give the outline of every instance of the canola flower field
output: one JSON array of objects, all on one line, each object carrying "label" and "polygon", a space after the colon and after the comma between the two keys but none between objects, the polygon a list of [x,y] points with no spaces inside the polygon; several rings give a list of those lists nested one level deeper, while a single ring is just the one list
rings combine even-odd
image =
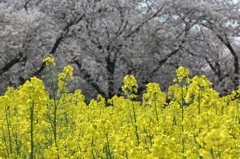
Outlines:
[{"label": "canola flower field", "polygon": [[[75,159],[90,159],[94,158],[111,159],[181,159],[185,158],[190,159],[240,159],[240,89],[232,91],[230,95],[219,98],[219,93],[214,90],[210,87],[211,84],[205,76],[196,76],[190,79],[188,69],[184,67],[179,67],[176,72],[175,85],[169,87],[168,94],[163,93],[157,83],[148,83],[146,92],[142,96],[142,101],[138,102],[134,100],[137,96],[135,95],[138,86],[135,77],[131,75],[127,75],[124,79],[124,83],[123,90],[126,96],[115,96],[111,99],[107,101],[100,95],[88,104],[84,103],[84,97],[81,93],[81,90],[77,90],[73,93],[69,93],[66,88],[68,80],[72,78],[73,68],[67,65],[62,72],[58,74],[58,80],[57,87],[52,86],[53,92],[52,99],[44,87],[44,83],[40,79],[33,77],[18,89],[14,89],[9,87],[5,95],[0,97],[1,114],[0,117],[0,158],[21,159],[66,159],[70,158]],[[51,71],[56,64],[53,58],[48,57],[43,60],[46,64],[51,76],[53,75]],[[171,102],[166,104],[166,98],[170,98]]]}]

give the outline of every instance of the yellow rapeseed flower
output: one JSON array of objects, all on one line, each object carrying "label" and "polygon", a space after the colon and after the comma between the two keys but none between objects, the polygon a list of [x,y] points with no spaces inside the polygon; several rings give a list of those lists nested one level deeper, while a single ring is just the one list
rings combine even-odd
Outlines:
[{"label": "yellow rapeseed flower", "polygon": [[180,66],[176,71],[177,79],[174,79],[174,82],[178,82],[176,81],[180,82],[184,81],[182,80],[185,79],[188,84],[190,81],[189,77],[188,79],[189,71],[186,67]]},{"label": "yellow rapeseed flower", "polygon": [[52,58],[48,56],[49,57],[47,57],[44,59],[43,60],[44,63],[45,61],[46,65],[50,65],[48,64],[51,63],[55,66],[56,66],[56,62],[55,62],[54,58]]},{"label": "yellow rapeseed flower", "polygon": [[128,75],[124,77],[124,86],[122,88],[123,91],[125,95],[126,95],[130,98],[135,98],[137,97],[134,93],[138,92],[137,91],[138,85],[136,80],[134,76],[132,75]]}]

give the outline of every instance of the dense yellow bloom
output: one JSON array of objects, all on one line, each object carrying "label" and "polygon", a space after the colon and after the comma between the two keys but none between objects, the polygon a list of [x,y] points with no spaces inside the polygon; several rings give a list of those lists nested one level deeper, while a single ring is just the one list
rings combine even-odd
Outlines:
[{"label": "dense yellow bloom", "polygon": [[[218,92],[209,87],[210,83],[205,76],[196,76],[189,80],[188,76],[189,72],[184,67],[180,67],[177,71],[177,83],[169,88],[168,96],[171,96],[171,101],[168,105],[166,102],[166,94],[162,92],[157,83],[151,83],[147,84],[147,91],[142,96],[142,103],[131,100],[136,97],[138,84],[134,76],[125,76],[124,81],[123,92],[131,99],[127,99],[122,96],[114,96],[106,101],[100,94],[88,104],[85,103],[85,98],[82,94],[81,90],[75,90],[74,93],[68,93],[66,89],[67,83],[73,76],[73,68],[69,65],[58,75],[59,97],[55,99],[50,99],[49,94],[45,89],[43,82],[39,79],[34,77],[27,81],[18,89],[9,87],[4,96],[0,96],[0,142],[0,158],[30,158],[30,152],[32,150],[35,158],[116,158],[124,159],[127,158],[135,159],[144,158],[148,159],[161,158],[191,159],[200,158],[226,158],[236,159],[240,158],[240,114],[239,99],[240,89],[233,91],[230,95],[223,97],[219,97]],[[43,62],[55,62],[48,58]]]}]

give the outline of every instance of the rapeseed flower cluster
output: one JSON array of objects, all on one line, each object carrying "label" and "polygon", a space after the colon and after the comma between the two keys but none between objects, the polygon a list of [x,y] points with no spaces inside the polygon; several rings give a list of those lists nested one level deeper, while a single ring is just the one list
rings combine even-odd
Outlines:
[{"label": "rapeseed flower cluster", "polygon": [[74,78],[73,75],[73,70],[74,70],[72,66],[69,65],[65,67],[64,68],[63,72],[58,74],[58,91],[59,93],[66,92],[67,92],[66,88],[68,80],[70,79],[68,78],[72,79]]},{"label": "rapeseed flower cluster", "polygon": [[156,83],[150,83],[146,85],[147,87],[147,93],[144,93],[143,96],[143,105],[147,105],[151,106],[155,105],[162,106],[165,104],[166,104],[166,94],[162,92],[161,91],[159,85]]},{"label": "rapeseed flower cluster", "polygon": [[43,59],[43,63],[44,62],[47,64],[45,65],[49,65],[49,63],[52,63],[55,67],[56,65],[55,59],[48,56],[47,58]]},{"label": "rapeseed flower cluster", "polygon": [[134,76],[132,75],[128,75],[124,77],[124,86],[122,88],[123,91],[125,95],[126,95],[130,98],[132,98],[132,99],[137,97],[138,96],[133,93],[137,93],[137,91],[138,85],[136,80]]},{"label": "rapeseed flower cluster", "polygon": [[[169,87],[169,91],[167,95],[161,91],[160,86],[156,83],[151,83],[147,84],[147,91],[142,96],[142,102],[133,100],[136,96],[138,86],[135,77],[129,75],[124,78],[124,82],[123,91],[127,97],[121,96],[114,96],[107,101],[100,95],[88,104],[84,102],[85,98],[79,89],[72,93],[67,92],[67,82],[72,78],[73,70],[72,66],[66,66],[58,76],[58,83],[56,91],[51,99],[49,94],[45,89],[44,84],[40,79],[33,77],[18,89],[9,87],[4,96],[0,96],[0,123],[1,127],[0,131],[0,158],[20,159],[29,158],[47,158],[45,159],[54,158],[78,159],[87,158],[118,158],[123,159],[128,158],[135,159],[144,158],[149,159],[158,158],[162,158],[166,159],[171,158],[181,159],[185,158],[194,159],[199,158],[236,159],[240,158],[240,89],[232,91],[230,95],[222,97],[215,90],[210,87],[211,84],[205,76],[196,76],[190,79],[188,68],[180,67],[177,71],[176,84]],[[54,59],[50,58],[42,60],[50,67],[54,66]],[[166,104],[166,98],[170,98],[171,102]]]}]

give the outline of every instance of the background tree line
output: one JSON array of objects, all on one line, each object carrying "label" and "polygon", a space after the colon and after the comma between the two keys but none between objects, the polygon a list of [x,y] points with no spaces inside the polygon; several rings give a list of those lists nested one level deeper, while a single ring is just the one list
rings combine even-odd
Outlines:
[{"label": "background tree line", "polygon": [[0,81],[1,96],[6,90],[7,86],[17,87],[33,76],[37,76],[45,81],[48,86],[50,77],[42,60],[47,56],[55,57],[58,66],[53,70],[57,73],[61,71],[63,67],[69,64],[75,68],[74,77],[69,86],[70,91],[81,89],[88,100],[101,93],[106,98],[122,94],[121,88],[123,77],[128,74],[135,75],[139,85],[139,94],[143,93],[146,84],[150,82],[158,82],[162,90],[166,92],[175,75],[175,70],[180,66],[184,66],[190,69],[192,76],[204,74],[213,82],[213,87],[223,95],[230,93],[232,89],[237,89],[240,82],[239,76],[240,36],[240,2],[235,0],[119,0],[15,0],[0,0],[0,7]]}]

